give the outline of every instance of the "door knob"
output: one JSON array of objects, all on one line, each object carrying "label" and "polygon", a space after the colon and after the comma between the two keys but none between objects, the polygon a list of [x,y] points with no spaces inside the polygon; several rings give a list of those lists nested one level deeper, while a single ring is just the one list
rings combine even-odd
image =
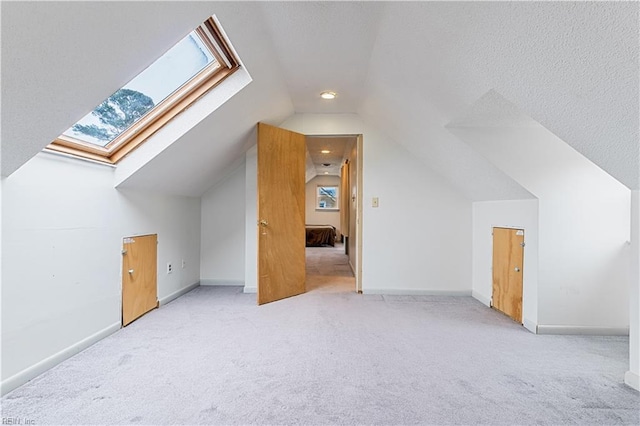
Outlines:
[{"label": "door knob", "polygon": [[520,272],[520,268],[519,267],[515,267],[515,272]]},{"label": "door knob", "polygon": [[268,226],[268,222],[265,220],[260,220],[259,223],[260,226],[266,227]]},{"label": "door knob", "polygon": [[129,274],[133,274],[134,273],[134,269],[129,269],[128,272]]}]

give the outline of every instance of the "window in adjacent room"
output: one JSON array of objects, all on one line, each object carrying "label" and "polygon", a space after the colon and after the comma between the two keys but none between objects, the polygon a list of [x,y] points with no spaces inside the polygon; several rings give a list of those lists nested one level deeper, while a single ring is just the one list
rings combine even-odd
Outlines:
[{"label": "window in adjacent room", "polygon": [[320,210],[339,210],[339,205],[338,201],[339,199],[339,190],[338,186],[317,186],[317,201],[316,208]]},{"label": "window in adjacent room", "polygon": [[115,163],[146,140],[151,135],[174,117],[240,67],[238,62],[225,42],[213,18],[209,19],[181,40],[132,80],[105,100],[92,111],[82,118],[47,147],[50,149],[110,163]]}]

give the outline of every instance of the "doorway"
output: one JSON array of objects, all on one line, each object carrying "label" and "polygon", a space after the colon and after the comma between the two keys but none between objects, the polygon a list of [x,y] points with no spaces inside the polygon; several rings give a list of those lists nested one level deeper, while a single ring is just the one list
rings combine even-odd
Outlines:
[{"label": "doorway", "polygon": [[505,314],[522,325],[523,283],[524,237],[524,230],[507,228],[494,227],[493,231],[492,304],[493,308]]},{"label": "doorway", "polygon": [[[358,184],[359,170],[358,151],[360,135],[308,135],[306,139],[306,188],[305,192],[306,220],[306,237],[307,291],[330,292],[357,292],[357,272],[359,251],[357,246],[359,213],[358,205],[359,197]],[[328,232],[335,233],[329,242],[328,238],[320,239],[315,236]]]},{"label": "doorway", "polygon": [[149,235],[128,237],[123,239],[122,255],[123,259],[122,266],[122,326],[124,327],[158,306],[157,291],[157,234]]}]

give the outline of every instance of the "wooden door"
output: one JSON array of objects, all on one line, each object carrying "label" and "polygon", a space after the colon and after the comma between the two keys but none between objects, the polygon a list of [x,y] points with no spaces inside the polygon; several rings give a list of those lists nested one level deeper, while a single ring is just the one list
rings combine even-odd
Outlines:
[{"label": "wooden door", "polygon": [[122,324],[125,326],[158,306],[157,295],[157,235],[128,237],[123,240],[122,300]]},{"label": "wooden door", "polygon": [[262,304],[305,293],[305,135],[259,123],[258,128],[257,190],[258,204],[258,304]]},{"label": "wooden door", "polygon": [[501,228],[493,228],[493,277],[492,306],[521,324],[522,320],[523,276],[524,230]]}]

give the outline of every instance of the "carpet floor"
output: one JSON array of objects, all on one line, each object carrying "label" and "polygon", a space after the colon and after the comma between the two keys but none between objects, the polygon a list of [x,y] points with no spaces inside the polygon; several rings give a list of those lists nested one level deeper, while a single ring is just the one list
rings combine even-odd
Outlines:
[{"label": "carpet floor", "polygon": [[595,425],[640,424],[640,394],[621,383],[628,366],[628,338],[613,337],[533,335],[501,314],[468,297],[358,295],[353,292],[313,292],[258,307],[254,295],[242,293],[242,287],[199,287],[171,303],[152,312],[3,397],[2,416],[40,424],[379,424],[391,425],[420,424],[557,424]]},{"label": "carpet floor", "polygon": [[307,292],[317,292],[330,293],[351,292],[355,292],[355,278],[348,262],[348,256],[344,254],[344,244],[340,243],[336,243],[335,247],[306,247],[306,286]]}]

